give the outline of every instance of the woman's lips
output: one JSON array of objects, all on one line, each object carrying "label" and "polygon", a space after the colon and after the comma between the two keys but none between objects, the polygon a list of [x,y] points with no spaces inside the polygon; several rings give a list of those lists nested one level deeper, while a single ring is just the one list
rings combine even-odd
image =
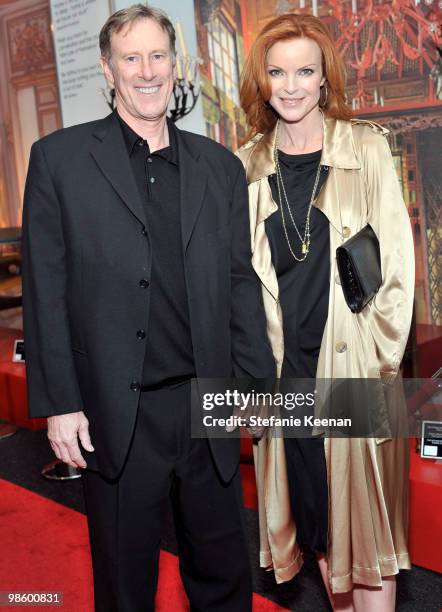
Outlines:
[{"label": "woman's lips", "polygon": [[280,99],[281,101],[285,106],[294,107],[298,105],[302,102],[304,98],[297,99],[281,98]]}]

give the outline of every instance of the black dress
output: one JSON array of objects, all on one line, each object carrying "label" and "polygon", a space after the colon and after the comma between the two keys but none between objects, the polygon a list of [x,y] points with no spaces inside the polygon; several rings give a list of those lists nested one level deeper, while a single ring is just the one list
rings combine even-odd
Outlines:
[{"label": "black dress", "polygon": [[[280,303],[283,315],[284,345],[284,357],[281,378],[315,378],[320,347],[328,310],[330,265],[329,222],[323,213],[313,206],[310,215],[310,250],[305,261],[297,262],[290,253],[282,222],[281,209],[266,219],[266,232],[269,239],[273,262],[278,279]],[[298,543],[319,552],[326,552],[327,546],[328,512],[328,498],[326,469],[323,438],[286,438],[285,443],[292,510],[296,525]],[[304,233],[307,212],[322,151],[299,155],[289,155],[279,151],[279,161],[285,189],[293,217],[302,237]],[[291,246],[297,256],[301,258],[301,242],[293,226],[283,193],[281,193],[285,223]],[[269,178],[273,197],[280,208],[276,174]],[[327,177],[327,167],[322,167],[317,195]]]}]

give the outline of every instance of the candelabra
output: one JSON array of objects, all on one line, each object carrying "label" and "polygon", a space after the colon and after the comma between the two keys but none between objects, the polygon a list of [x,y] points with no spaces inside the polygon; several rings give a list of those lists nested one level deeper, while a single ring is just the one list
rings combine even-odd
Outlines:
[{"label": "candelabra", "polygon": [[172,102],[173,106],[169,110],[172,121],[175,122],[187,115],[193,110],[197,102],[200,92],[199,65],[203,62],[200,58],[185,55],[184,58],[177,56],[176,61],[176,67],[177,77],[175,81],[172,96]]},{"label": "candelabra", "polygon": [[115,89],[113,88],[107,88],[105,89],[101,89],[101,92],[105,100],[107,105],[111,111],[113,111],[115,107]]}]

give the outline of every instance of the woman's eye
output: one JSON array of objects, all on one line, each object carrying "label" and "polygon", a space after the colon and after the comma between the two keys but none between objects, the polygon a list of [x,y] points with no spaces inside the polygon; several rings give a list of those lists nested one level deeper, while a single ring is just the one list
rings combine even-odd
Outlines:
[{"label": "woman's eye", "polygon": [[282,74],[280,70],[276,69],[270,69],[269,71],[269,75],[273,77],[278,76],[280,76]]},{"label": "woman's eye", "polygon": [[305,68],[300,71],[301,75],[306,76],[308,76],[314,73],[313,69],[309,68]]}]

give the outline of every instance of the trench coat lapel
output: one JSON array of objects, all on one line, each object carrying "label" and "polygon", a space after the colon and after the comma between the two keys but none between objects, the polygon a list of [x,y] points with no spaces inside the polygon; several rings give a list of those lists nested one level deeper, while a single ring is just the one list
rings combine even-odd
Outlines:
[{"label": "trench coat lapel", "polygon": [[320,165],[329,168],[330,175],[313,204],[326,216],[331,226],[336,227],[339,233],[342,229],[340,225],[341,218],[340,209],[340,201],[343,197],[352,198],[352,174],[340,172],[339,181],[339,190],[335,178],[335,172],[342,170],[358,170],[362,167],[356,155],[351,122],[347,121],[340,121],[323,116],[323,145]]},{"label": "trench coat lapel", "polygon": [[279,288],[276,273],[272,261],[271,252],[267,235],[265,229],[265,219],[278,209],[272,198],[271,189],[268,181],[259,181],[252,187],[259,190],[257,201],[258,206],[257,213],[259,221],[254,226],[254,234],[252,242],[252,266],[263,284],[276,301],[279,295]]},{"label": "trench coat lapel", "polygon": [[[361,165],[356,155],[351,122],[341,121],[322,115],[324,136],[321,160],[321,165],[326,166],[330,169],[345,170],[354,170],[360,169]],[[253,149],[247,163],[246,171],[249,184],[256,181],[268,184],[267,178],[276,172],[273,152],[277,135],[275,128],[264,135],[253,145]],[[334,192],[334,181],[329,179],[314,202],[315,207],[325,214],[332,225],[336,225],[336,221],[340,218],[339,211],[339,200]],[[270,188],[266,189],[262,183],[260,190],[257,206],[256,225],[264,221],[269,216],[278,209],[278,205],[273,201]],[[342,189],[343,176],[340,177],[340,191],[347,191]],[[351,194],[351,185],[349,184],[349,194]]]},{"label": "trench coat lapel", "polygon": [[115,111],[103,120],[94,134],[95,142],[90,153],[106,178],[111,184],[116,192],[132,214],[145,226],[147,222],[140,193],[134,178],[122,131]]},{"label": "trench coat lapel", "polygon": [[[356,155],[352,132],[352,124],[348,121],[341,121],[328,117],[321,113],[323,120],[323,146],[321,160],[321,165],[344,169],[360,169],[361,165]],[[276,126],[266,134],[257,137],[253,149],[247,162],[246,172],[249,183],[265,178],[275,173],[274,150],[277,135]]]},{"label": "trench coat lapel", "polygon": [[342,169],[360,169],[361,165],[356,155],[352,129],[352,122],[337,120],[323,115],[323,146],[321,160],[321,165]]},{"label": "trench coat lapel", "polygon": [[267,180],[261,180],[266,178],[276,172],[274,157],[274,150],[276,135],[276,128],[271,131],[263,135],[253,146],[253,150],[247,162],[246,171],[247,180],[249,184],[260,181],[259,192],[259,196],[257,200],[257,205],[255,225],[258,225],[263,222],[274,212],[278,210],[278,206],[273,200],[270,187]]},{"label": "trench coat lapel", "polygon": [[[263,222],[272,214],[278,210],[278,205],[273,199],[269,183],[267,178],[276,172],[274,157],[274,150],[276,142],[277,130],[276,125],[273,130],[256,138],[246,164],[246,172],[249,185],[249,191],[257,190],[257,196],[250,198],[256,202],[255,232],[252,242],[252,264],[262,283],[277,301],[279,295],[277,277],[271,262],[270,249]],[[322,115],[324,135],[321,159],[321,165],[326,166],[330,169],[360,169],[360,163],[356,156],[352,133],[351,123],[337,120]],[[336,226],[337,221],[340,217],[339,210],[339,198],[335,192],[334,177],[330,176],[313,204],[327,216],[331,226]],[[351,197],[351,187],[350,182],[348,192]],[[341,176],[340,185],[345,178]]]}]

